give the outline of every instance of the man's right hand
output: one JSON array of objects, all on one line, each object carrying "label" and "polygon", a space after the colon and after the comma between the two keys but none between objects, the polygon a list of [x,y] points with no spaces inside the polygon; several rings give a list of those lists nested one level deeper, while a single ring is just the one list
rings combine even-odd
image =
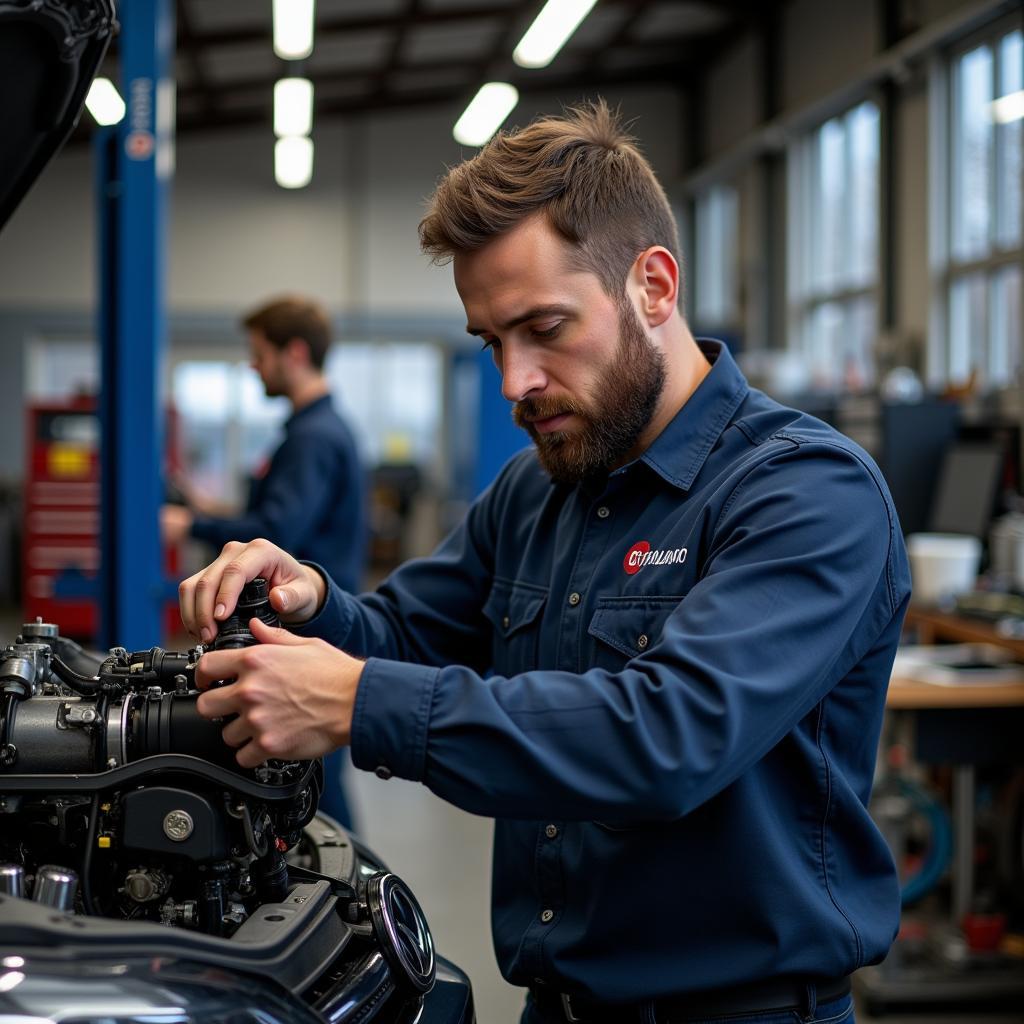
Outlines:
[{"label": "man's right hand", "polygon": [[284,624],[298,624],[310,620],[323,604],[327,591],[326,581],[315,569],[302,565],[290,555],[263,538],[248,543],[228,542],[214,562],[179,585],[179,599],[182,622],[190,634],[205,643],[211,642],[217,633],[218,623],[231,614],[244,585],[256,577],[266,578],[270,588],[270,601]]}]

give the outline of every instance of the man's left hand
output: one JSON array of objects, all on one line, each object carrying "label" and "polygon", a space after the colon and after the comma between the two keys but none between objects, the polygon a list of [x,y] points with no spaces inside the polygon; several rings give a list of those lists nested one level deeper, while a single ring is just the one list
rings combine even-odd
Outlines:
[{"label": "man's left hand", "polygon": [[237,715],[222,731],[226,744],[239,748],[236,758],[241,767],[253,768],[269,758],[306,760],[321,756],[350,742],[352,714],[364,663],[319,639],[298,637],[286,630],[271,627],[254,618],[248,623],[258,645],[237,650],[211,651],[202,656],[196,670],[197,687],[205,690],[214,680],[235,679],[234,683],[202,693],[196,706],[200,714],[209,719]]},{"label": "man's left hand", "polygon": [[181,505],[165,504],[160,511],[160,525],[161,537],[164,544],[172,546],[181,542],[189,537],[194,517],[189,509]]}]

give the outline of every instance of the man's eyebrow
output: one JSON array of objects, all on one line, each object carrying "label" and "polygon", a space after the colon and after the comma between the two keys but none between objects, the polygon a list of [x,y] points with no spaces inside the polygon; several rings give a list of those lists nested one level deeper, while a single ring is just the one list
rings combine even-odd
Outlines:
[{"label": "man's eyebrow", "polygon": [[[570,307],[558,304],[535,307],[499,326],[499,330],[508,330],[536,318],[552,315],[572,316],[574,311]],[[468,334],[478,336],[488,332],[484,329],[467,325],[466,330]]]}]

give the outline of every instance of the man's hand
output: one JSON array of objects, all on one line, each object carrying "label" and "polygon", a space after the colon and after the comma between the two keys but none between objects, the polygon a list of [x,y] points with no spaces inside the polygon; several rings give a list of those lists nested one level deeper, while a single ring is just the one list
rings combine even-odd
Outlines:
[{"label": "man's hand", "polygon": [[193,522],[193,514],[189,509],[180,505],[166,504],[161,507],[160,514],[160,530],[163,543],[171,546],[176,545],[188,538]]},{"label": "man's hand", "polygon": [[214,680],[236,678],[235,682],[201,694],[196,707],[201,715],[210,718],[238,715],[222,729],[224,741],[230,746],[240,748],[235,758],[242,767],[251,768],[270,758],[307,760],[320,756],[349,743],[355,698],[364,663],[318,639],[299,638],[283,629],[275,629],[254,618],[248,624],[259,645],[237,650],[212,651],[203,655],[196,670],[196,683],[203,690]]},{"label": "man's hand", "polygon": [[189,633],[207,643],[213,640],[217,630],[217,623],[225,619],[235,608],[239,594],[246,583],[257,577],[266,578],[270,587],[270,603],[283,621],[292,624],[299,624],[312,618],[324,601],[327,590],[326,582],[316,570],[302,565],[284,551],[264,539],[258,539],[248,543],[228,542],[214,562],[179,585],[179,600],[182,622]]}]

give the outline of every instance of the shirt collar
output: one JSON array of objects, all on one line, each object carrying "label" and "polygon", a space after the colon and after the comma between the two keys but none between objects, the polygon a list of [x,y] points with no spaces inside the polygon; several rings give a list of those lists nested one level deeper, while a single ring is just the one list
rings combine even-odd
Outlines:
[{"label": "shirt collar", "polygon": [[688,490],[702,467],[709,453],[749,391],[749,385],[723,342],[711,339],[697,339],[698,346],[711,364],[710,371],[684,405],[638,460],[645,463],[668,482],[684,490]]},{"label": "shirt collar", "polygon": [[331,394],[325,394],[303,406],[303,407],[293,412],[287,419],[284,425],[286,429],[290,427],[300,418],[320,408],[327,403],[331,403]]}]

